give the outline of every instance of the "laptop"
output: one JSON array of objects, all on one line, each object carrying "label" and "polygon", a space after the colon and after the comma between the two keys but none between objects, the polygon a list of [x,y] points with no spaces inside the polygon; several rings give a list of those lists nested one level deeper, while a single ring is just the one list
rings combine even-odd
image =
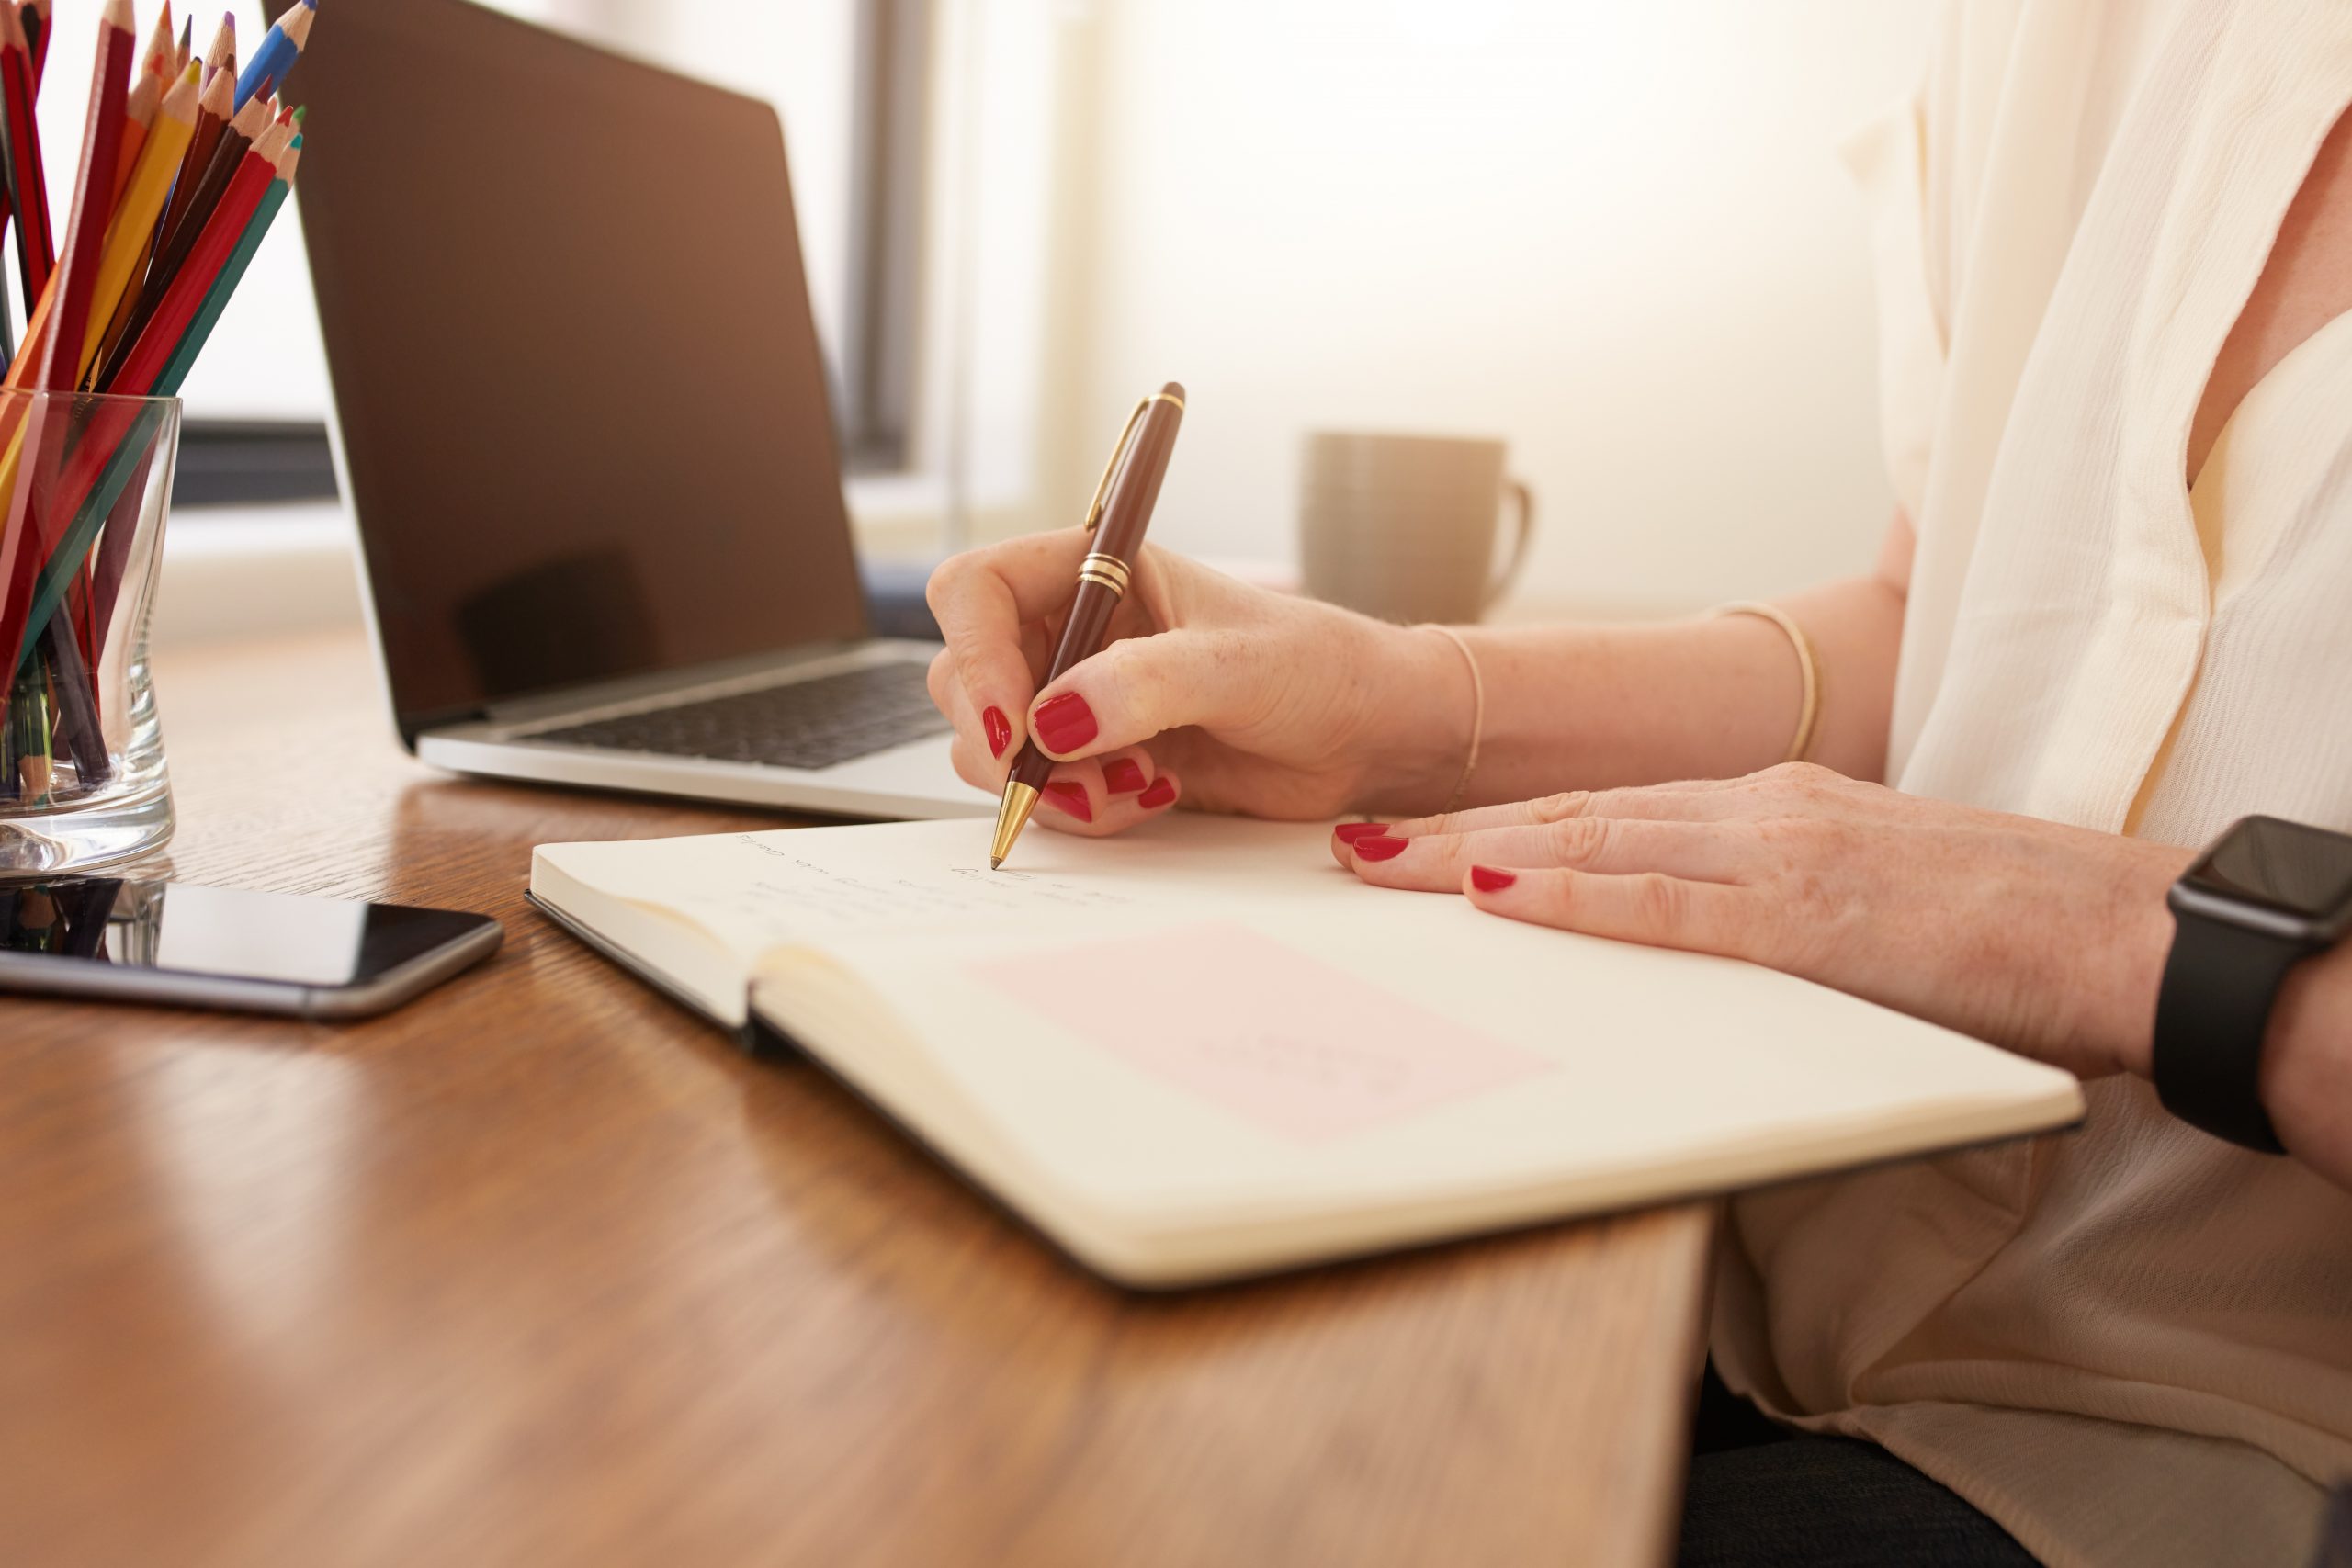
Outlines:
[{"label": "laptop", "polygon": [[780,121],[769,105],[607,52],[459,0],[340,0],[288,83],[310,111],[299,202],[331,379],[337,472],[359,528],[366,603],[400,737],[422,760],[464,773],[885,818],[987,816],[996,804],[953,773],[947,730],[923,689],[933,645],[870,637],[820,348],[812,320]]}]

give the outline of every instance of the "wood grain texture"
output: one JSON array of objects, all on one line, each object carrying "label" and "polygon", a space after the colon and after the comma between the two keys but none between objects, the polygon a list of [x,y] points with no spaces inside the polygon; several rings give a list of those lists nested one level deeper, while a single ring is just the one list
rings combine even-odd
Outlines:
[{"label": "wood grain texture", "polygon": [[1015,1564],[1656,1562],[1669,1542],[1703,1295],[1706,1212],[1679,1208],[1181,1297],[1125,1296],[1067,1267],[807,1066],[760,1065],[534,916],[520,901],[533,842],[778,825],[754,812],[457,781],[414,764],[390,740],[362,645],[339,637],[184,655],[158,671],[181,824],[170,870],[185,879],[449,905],[500,915],[510,937],[495,960],[393,1016],[350,1028],[181,1012],[0,1000],[0,1562],[17,1564]]}]

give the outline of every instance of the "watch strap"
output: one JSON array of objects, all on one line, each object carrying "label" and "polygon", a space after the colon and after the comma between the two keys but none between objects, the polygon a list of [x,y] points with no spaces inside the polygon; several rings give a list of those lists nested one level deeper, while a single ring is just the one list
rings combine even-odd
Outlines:
[{"label": "watch strap", "polygon": [[2165,970],[2157,1005],[2152,1059],[2153,1074],[2161,1102],[2169,1112],[2218,1137],[2264,1153],[2285,1153],[2260,1100],[2259,1080],[2264,1042],[2273,1001],[2290,969],[2313,950],[2303,942],[2176,909],[2177,931]]}]

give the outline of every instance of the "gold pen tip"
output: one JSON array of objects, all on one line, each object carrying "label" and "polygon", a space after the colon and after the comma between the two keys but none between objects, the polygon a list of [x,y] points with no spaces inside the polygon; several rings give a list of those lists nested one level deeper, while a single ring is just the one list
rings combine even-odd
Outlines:
[{"label": "gold pen tip", "polygon": [[989,848],[991,870],[998,869],[1008,856],[1037,804],[1040,791],[1034,786],[1012,780],[1006,788]]}]

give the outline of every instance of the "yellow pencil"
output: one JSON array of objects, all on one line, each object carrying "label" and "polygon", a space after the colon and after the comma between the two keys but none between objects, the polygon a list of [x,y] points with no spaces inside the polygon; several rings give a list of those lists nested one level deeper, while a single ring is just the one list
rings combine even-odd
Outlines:
[{"label": "yellow pencil", "polygon": [[[160,103],[154,126],[115,213],[97,275],[90,319],[93,323],[109,322],[138,266],[142,261],[194,131],[200,68],[194,62]],[[85,376],[99,348],[99,334],[92,331],[85,338],[79,372]]]}]

